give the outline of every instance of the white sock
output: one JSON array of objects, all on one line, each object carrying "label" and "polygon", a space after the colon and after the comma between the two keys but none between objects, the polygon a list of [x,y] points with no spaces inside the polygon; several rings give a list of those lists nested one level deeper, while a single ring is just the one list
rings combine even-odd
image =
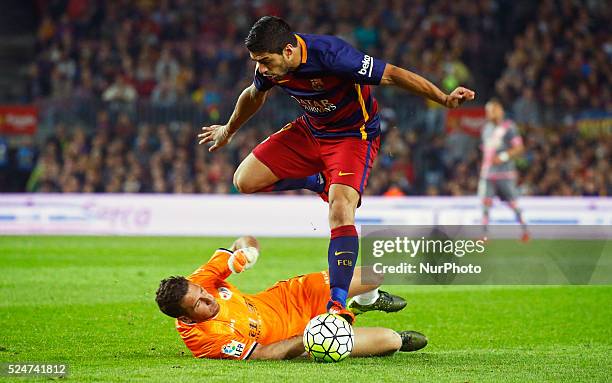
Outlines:
[{"label": "white sock", "polygon": [[358,304],[363,305],[369,305],[374,303],[379,297],[378,288],[376,288],[372,290],[361,294],[354,297],[354,299]]}]

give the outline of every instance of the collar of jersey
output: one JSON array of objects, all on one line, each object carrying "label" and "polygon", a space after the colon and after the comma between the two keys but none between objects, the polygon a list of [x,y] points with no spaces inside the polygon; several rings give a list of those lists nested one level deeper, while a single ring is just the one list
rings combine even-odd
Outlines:
[{"label": "collar of jersey", "polygon": [[301,63],[299,64],[305,64],[307,61],[307,46],[303,38],[297,34],[294,34],[297,40],[301,50]]}]

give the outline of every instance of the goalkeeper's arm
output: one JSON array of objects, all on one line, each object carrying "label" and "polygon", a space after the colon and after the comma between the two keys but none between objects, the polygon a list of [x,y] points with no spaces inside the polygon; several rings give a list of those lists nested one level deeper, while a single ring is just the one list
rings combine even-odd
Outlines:
[{"label": "goalkeeper's arm", "polygon": [[291,338],[266,345],[258,344],[253,351],[249,359],[274,360],[292,359],[301,355],[305,352],[302,337],[298,335]]},{"label": "goalkeeper's arm", "polygon": [[257,261],[259,254],[259,245],[256,239],[251,236],[245,236],[239,238],[235,241],[230,249],[218,249],[207,263],[203,265],[188,277],[195,283],[199,283],[196,281],[204,281],[210,278],[218,278],[224,280],[232,274],[240,273],[252,267]]},{"label": "goalkeeper's arm", "polygon": [[259,245],[256,239],[251,236],[245,236],[237,239],[233,244],[231,248],[232,254],[228,259],[227,264],[230,271],[235,274],[240,273],[254,266],[257,261],[259,254]]},{"label": "goalkeeper's arm", "polygon": [[253,247],[257,249],[258,250],[260,249],[259,244],[256,238],[252,236],[243,236],[235,240],[230,249],[232,251],[234,251],[241,248]]}]

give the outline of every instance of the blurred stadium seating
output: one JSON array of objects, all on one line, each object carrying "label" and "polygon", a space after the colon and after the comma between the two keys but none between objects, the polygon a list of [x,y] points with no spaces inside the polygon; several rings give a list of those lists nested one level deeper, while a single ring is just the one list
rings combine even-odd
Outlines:
[{"label": "blurred stadium seating", "polygon": [[[475,88],[479,105],[495,94],[505,103],[508,114],[520,124],[528,151],[518,163],[523,195],[612,196],[612,38],[609,25],[612,14],[605,1],[568,1],[516,2],[508,0],[412,1],[308,1],[162,1],[40,1],[36,2],[38,10],[34,55],[27,66],[21,94],[6,101],[35,105],[38,109],[38,133],[33,136],[0,136],[0,191],[70,192],[233,193],[232,171],[256,144],[300,113],[291,100],[277,91],[258,115],[235,137],[230,147],[211,156],[195,144],[195,134],[201,125],[225,122],[240,91],[252,81],[253,66],[242,42],[254,20],[267,13],[282,16],[299,32],[335,34],[373,55],[422,74],[447,91],[460,84]],[[378,195],[472,195],[476,192],[480,154],[476,137],[446,127],[444,109],[403,92],[380,88],[375,91],[382,107],[384,142],[366,193]],[[8,31],[16,37],[24,31]]]}]

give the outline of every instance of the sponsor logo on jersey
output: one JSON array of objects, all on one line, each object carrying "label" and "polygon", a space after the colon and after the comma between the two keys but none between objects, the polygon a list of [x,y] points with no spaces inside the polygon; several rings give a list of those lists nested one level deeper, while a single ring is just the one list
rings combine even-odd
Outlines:
[{"label": "sponsor logo on jersey", "polygon": [[224,287],[220,287],[218,290],[219,295],[221,299],[227,300],[231,299],[232,295],[232,293],[228,288]]},{"label": "sponsor logo on jersey", "polygon": [[257,319],[249,317],[249,336],[254,339],[258,339],[261,333],[261,317],[256,307],[253,302],[248,299],[248,298],[243,296],[244,301],[246,306],[250,313],[254,314]]},{"label": "sponsor logo on jersey", "polygon": [[368,77],[371,77],[373,65],[373,57],[372,57],[368,55],[364,55],[364,57],[362,60],[362,66],[360,70],[358,72],[359,74],[364,76],[367,74]]},{"label": "sponsor logo on jersey", "polygon": [[260,323],[257,319],[249,318],[249,337],[253,338],[254,339],[259,339],[259,337],[261,333]]},{"label": "sponsor logo on jersey", "polygon": [[331,103],[327,99],[319,100],[302,99],[292,96],[300,105],[302,108],[308,112],[317,113],[324,113],[333,111],[337,108],[335,104]]},{"label": "sponsor logo on jersey", "polygon": [[233,339],[230,343],[223,345],[221,350],[223,354],[229,355],[237,358],[241,356],[244,350],[245,346],[245,344],[237,341]]},{"label": "sponsor logo on jersey", "polygon": [[324,283],[327,285],[329,285],[330,284],[329,275],[328,271],[323,271],[321,272],[322,274],[324,279]]}]

